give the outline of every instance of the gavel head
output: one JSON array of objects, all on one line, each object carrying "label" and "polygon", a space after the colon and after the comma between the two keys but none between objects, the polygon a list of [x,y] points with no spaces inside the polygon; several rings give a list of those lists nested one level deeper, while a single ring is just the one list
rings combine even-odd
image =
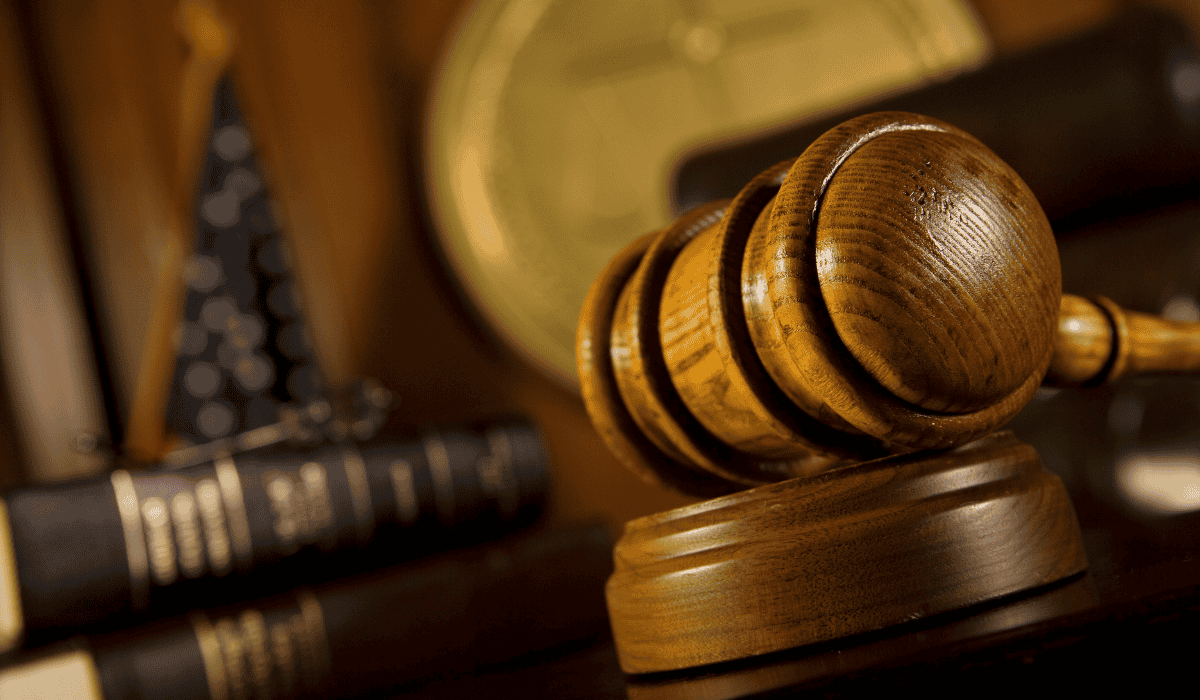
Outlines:
[{"label": "gavel head", "polygon": [[800,156],[756,176],[734,199],[693,209],[667,228],[636,241],[616,256],[592,286],[577,329],[577,357],[583,397],[596,428],[620,459],[643,477],[705,497],[820,470],[845,461],[965,443],[1001,426],[1018,412],[1034,394],[1049,365],[1061,294],[1061,276],[1055,242],[1040,205],[1016,173],[973,137],[937,120],[904,113],[879,113],[854,119],[826,133]]}]

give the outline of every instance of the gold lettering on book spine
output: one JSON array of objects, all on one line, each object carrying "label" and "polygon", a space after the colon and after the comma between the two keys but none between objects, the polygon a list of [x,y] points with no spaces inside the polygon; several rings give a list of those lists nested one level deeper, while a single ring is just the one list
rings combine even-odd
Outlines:
[{"label": "gold lettering on book spine", "polygon": [[270,632],[271,638],[271,649],[278,676],[278,686],[283,697],[291,697],[296,693],[297,675],[297,670],[295,658],[295,648],[289,626],[283,623],[278,623],[271,626]]},{"label": "gold lettering on book spine", "polygon": [[218,466],[216,475],[205,477],[156,472],[139,474],[126,480],[118,473],[113,487],[132,497],[140,523],[130,518],[126,524],[127,536],[142,537],[150,581],[159,586],[171,585],[181,574],[188,578],[199,578],[208,570],[218,577],[231,572],[235,552],[236,535],[241,536],[243,548],[248,551],[248,524],[239,530],[237,523],[246,521],[239,480],[231,462]]},{"label": "gold lettering on book spine", "polygon": [[273,525],[280,551],[285,554],[293,552],[301,545],[322,541],[327,545],[333,545],[333,516],[325,467],[315,462],[307,462],[298,471],[269,470],[261,475],[263,487],[270,501],[275,518]]},{"label": "gold lettering on book spine", "polygon": [[239,700],[294,697],[321,690],[331,678],[330,654],[324,628],[323,613],[317,600],[310,591],[298,592],[293,611],[247,609],[234,617],[224,617],[212,622],[201,614],[193,615],[192,624],[200,649],[211,697],[215,700]]},{"label": "gold lettering on book spine", "polygon": [[226,682],[229,693],[230,700],[247,700],[247,684],[246,673],[247,661],[245,657],[246,648],[238,625],[232,618],[221,618],[215,622],[214,627],[220,647]]},{"label": "gold lettering on book spine", "polygon": [[256,697],[265,699],[273,697],[272,688],[273,656],[269,648],[267,628],[262,613],[252,609],[242,613],[237,617],[242,636],[242,643],[249,662],[248,666]]},{"label": "gold lettering on book spine", "polygon": [[364,544],[368,542],[373,534],[375,521],[374,512],[364,460],[356,447],[352,444],[342,444],[341,449],[344,471],[346,476],[355,516],[357,536],[360,544]]},{"label": "gold lettering on book spine", "polygon": [[286,474],[276,470],[272,470],[263,474],[264,490],[270,500],[275,517],[273,528],[281,552],[290,553],[298,547],[297,541],[301,530],[300,509],[297,504],[299,499],[292,481]]},{"label": "gold lettering on book spine", "polygon": [[181,491],[172,497],[170,507],[171,516],[174,527],[178,552],[179,566],[184,577],[194,578],[204,573],[204,554],[199,522],[199,516],[195,498],[190,491]]},{"label": "gold lettering on book spine", "polygon": [[327,472],[320,463],[310,462],[301,467],[299,474],[303,497],[301,501],[302,518],[309,538],[314,541],[319,538],[319,533],[327,531],[332,538],[333,515],[328,486]]},{"label": "gold lettering on book spine", "polygon": [[309,663],[306,667],[307,681],[309,689],[319,689],[332,676],[331,657],[324,624],[323,612],[315,595],[307,589],[297,594],[297,603],[299,607],[303,633],[300,642]]},{"label": "gold lettering on book spine", "polygon": [[224,576],[232,570],[231,545],[219,486],[214,479],[202,479],[197,484],[195,490],[198,509],[203,528],[203,535],[211,569],[216,576]]},{"label": "gold lettering on book spine", "polygon": [[155,496],[141,500],[140,509],[145,531],[150,571],[155,583],[159,585],[169,585],[176,580],[178,573],[175,554],[174,538],[172,533],[171,520],[166,501],[159,497]]},{"label": "gold lettering on book spine", "polygon": [[191,620],[200,650],[210,696],[212,700],[229,700],[229,696],[220,643],[208,619],[203,615],[198,613],[192,616]]}]

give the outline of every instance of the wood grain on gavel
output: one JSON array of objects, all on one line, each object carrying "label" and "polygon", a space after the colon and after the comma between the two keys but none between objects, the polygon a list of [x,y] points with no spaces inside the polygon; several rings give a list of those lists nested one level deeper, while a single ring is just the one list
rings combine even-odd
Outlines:
[{"label": "wood grain on gavel", "polygon": [[1104,298],[1091,301],[1063,293],[1054,235],[1037,201],[1017,175],[978,140],[947,123],[906,113],[882,113],[856,118],[828,132],[796,160],[782,163],[757,176],[733,199],[696,208],[670,226],[635,242],[614,259],[593,285],[580,320],[577,348],[582,391],[592,420],[620,459],[644,477],[701,496],[818,472],[843,462],[923,449],[952,447],[987,434],[1015,416],[1042,383],[1090,385],[1140,371],[1190,371],[1200,368],[1200,326],[1126,312]]},{"label": "wood grain on gavel", "polygon": [[658,672],[736,659],[889,627],[1054,582],[1082,571],[1087,562],[1073,508],[1060,480],[1042,467],[1033,448],[1004,431],[963,447],[939,453],[892,456],[813,476],[767,485],[631,521],[614,550],[615,570],[606,587],[610,619],[622,668],[631,673]]}]

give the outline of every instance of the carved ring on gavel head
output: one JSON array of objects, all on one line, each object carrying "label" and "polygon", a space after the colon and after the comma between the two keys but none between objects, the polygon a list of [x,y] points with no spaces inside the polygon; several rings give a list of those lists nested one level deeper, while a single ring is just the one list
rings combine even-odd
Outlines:
[{"label": "carved ring on gavel head", "polygon": [[666,228],[634,242],[613,259],[591,288],[578,327],[577,354],[583,397],[593,421],[617,457],[643,477],[705,497],[815,472],[848,461],[969,442],[1006,423],[1029,401],[1044,379],[1061,384],[1099,384],[1131,371],[1179,371],[1200,369],[1200,334],[1190,325],[1123,311],[1108,300],[1063,296],[1057,248],[1048,222],[1032,193],[1012,170],[972,136],[941,121],[904,113],[879,113],[854,119],[828,132],[794,161],[783,162],[756,177],[733,199],[696,208]]}]

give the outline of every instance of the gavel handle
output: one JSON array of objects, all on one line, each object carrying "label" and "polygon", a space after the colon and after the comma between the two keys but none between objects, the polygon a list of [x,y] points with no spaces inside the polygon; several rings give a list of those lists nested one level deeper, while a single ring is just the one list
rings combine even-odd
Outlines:
[{"label": "gavel handle", "polygon": [[1110,382],[1125,376],[1143,373],[1191,373],[1200,371],[1200,323],[1168,320],[1160,317],[1125,310],[1103,296],[1089,299],[1064,293],[1062,298],[1057,332],[1054,342],[1054,353],[1046,379],[1047,384],[1059,386],[1095,385]]}]

